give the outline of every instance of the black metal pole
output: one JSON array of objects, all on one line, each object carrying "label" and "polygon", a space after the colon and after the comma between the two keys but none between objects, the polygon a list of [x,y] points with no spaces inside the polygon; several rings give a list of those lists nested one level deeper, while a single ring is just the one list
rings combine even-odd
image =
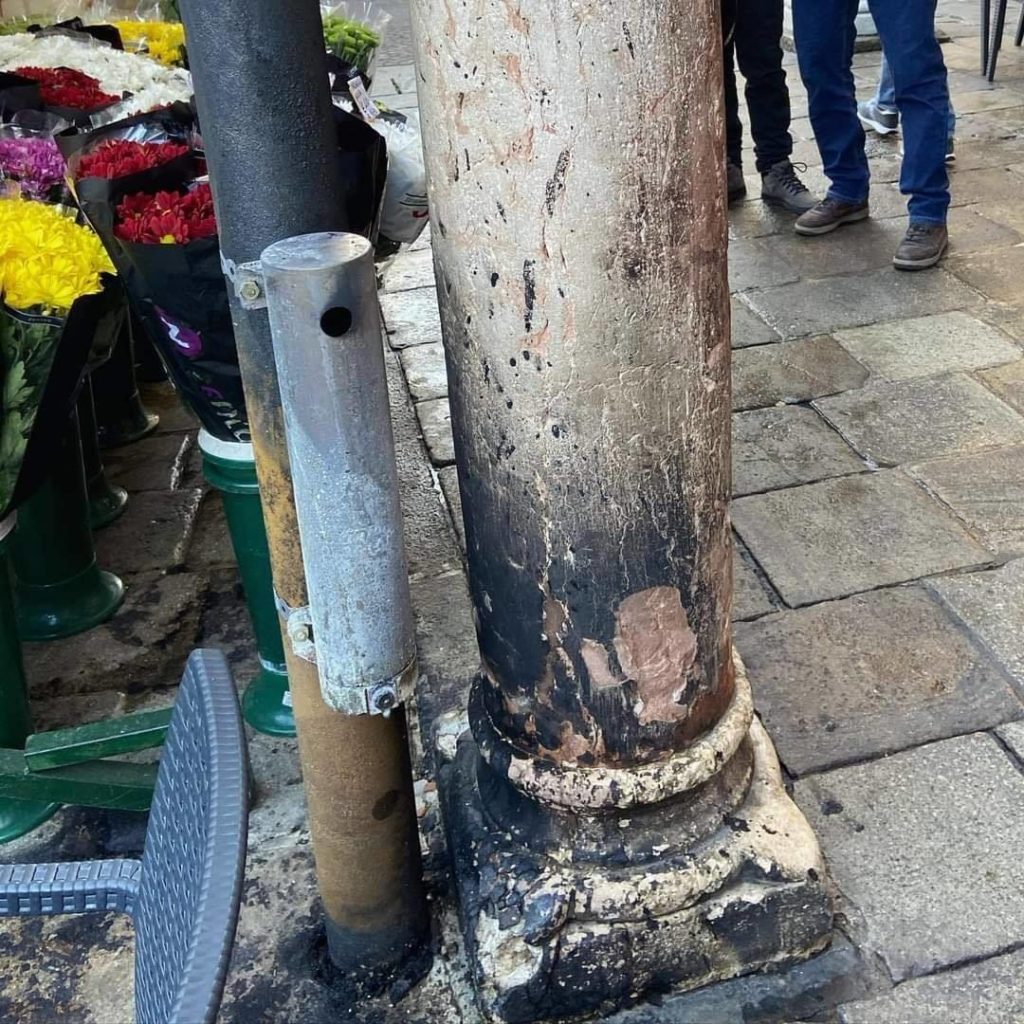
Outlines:
[{"label": "black metal pole", "polygon": [[[264,249],[281,239],[314,232],[347,229],[320,14],[316,0],[183,0],[181,6],[205,151],[210,170],[226,271],[259,259]],[[285,645],[318,879],[326,914],[329,950],[333,962],[361,980],[381,976],[420,946],[427,924],[404,716],[399,709],[388,718],[340,714],[325,705],[315,665],[295,654],[288,635]],[[290,609],[306,608],[308,601],[271,335],[266,309],[244,308],[229,288],[277,596]],[[248,282],[250,292],[260,293],[259,283]]]}]

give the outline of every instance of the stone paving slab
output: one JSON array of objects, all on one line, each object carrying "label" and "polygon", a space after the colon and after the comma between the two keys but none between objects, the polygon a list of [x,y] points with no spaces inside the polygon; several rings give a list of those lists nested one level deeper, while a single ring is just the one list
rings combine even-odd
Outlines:
[{"label": "stone paving slab", "polygon": [[197,477],[201,483],[200,456],[193,434],[157,433],[123,448],[104,452],[102,458],[109,480],[131,492],[171,490],[184,486],[197,486]]},{"label": "stone paving slab", "polygon": [[23,645],[23,654],[33,699],[107,690],[135,691],[177,682],[188,654],[194,646],[204,602],[205,584],[201,576],[191,573],[162,574],[150,573],[132,576],[127,587],[124,604],[109,622],[67,640]]},{"label": "stone paving slab", "polygon": [[391,295],[381,294],[382,311],[390,345],[397,349],[432,343],[441,343],[442,338],[436,290],[431,282],[431,286]]},{"label": "stone paving slab", "polygon": [[385,292],[390,294],[429,287],[435,284],[432,253],[428,250],[401,252],[383,270],[383,287]]},{"label": "stone paving slab", "polygon": [[1024,359],[1019,361],[996,368],[978,374],[979,378],[1005,402],[1024,415]]},{"label": "stone paving slab", "polygon": [[732,617],[733,621],[752,619],[771,613],[776,607],[769,593],[756,570],[749,560],[750,556],[745,551],[742,544],[737,541],[734,546],[733,555],[733,606]]},{"label": "stone paving slab", "polygon": [[[1022,294],[1021,283],[1024,278],[1024,247],[1015,247],[990,253],[953,258],[947,260],[947,266],[959,279],[993,299],[1008,302],[1020,301]],[[1024,182],[1016,187],[1024,189]]]},{"label": "stone paving slab", "polygon": [[454,442],[452,433],[449,402],[445,399],[436,399],[416,404],[416,411],[423,437],[429,451],[431,460],[436,465],[446,465],[455,462]]},{"label": "stone paving slab", "polygon": [[1024,645],[1021,641],[1024,634],[1024,559],[1018,559],[996,570],[934,580],[928,583],[933,589],[1001,662],[1024,693]]},{"label": "stone paving slab", "polygon": [[858,944],[880,954],[896,982],[971,959],[990,956],[1021,941],[1020,893],[1024,890],[1024,814],[1024,778],[997,742],[984,733],[942,741],[869,763],[836,770],[798,782],[794,793],[822,842],[832,875],[847,901]]},{"label": "stone paving slab", "polygon": [[408,389],[415,402],[443,397],[448,394],[448,378],[443,345],[438,343],[407,348],[402,351],[401,361]]},{"label": "stone paving slab", "polygon": [[1010,749],[1024,766],[1024,722],[1013,722],[1000,727],[995,731],[999,737]]},{"label": "stone paving slab", "polygon": [[731,301],[732,348],[742,348],[773,343],[780,340],[780,335],[759,317],[738,297],[734,296]]},{"label": "stone paving slab", "polygon": [[[847,226],[831,235],[824,245],[821,238],[805,237],[792,232],[784,232],[764,243],[769,249],[768,260],[784,259],[787,265],[797,270],[801,278],[816,279],[837,275],[854,274],[890,267],[894,252],[905,232],[906,225],[902,218],[878,219],[873,217],[865,221]],[[766,280],[751,286],[763,288],[777,282]]]},{"label": "stone paving slab", "polygon": [[778,251],[776,246],[754,239],[737,238],[730,241],[728,265],[730,291],[740,292],[753,288],[784,284],[799,280],[801,274],[786,262],[785,257]]},{"label": "stone paving slab", "polygon": [[740,412],[733,417],[733,493],[737,496],[783,488],[862,471],[866,465],[836,432],[829,427],[813,409],[800,405]]},{"label": "stone paving slab", "polygon": [[799,487],[737,499],[732,506],[733,524],[786,603],[793,608],[969,566],[983,565],[991,556],[969,536],[961,525],[906,476],[895,470],[849,476]]},{"label": "stone paving slab", "polygon": [[148,491],[130,495],[125,511],[119,519],[94,535],[99,566],[118,575],[157,570],[162,571],[183,565],[188,545],[203,493],[199,488],[179,491]]},{"label": "stone paving slab", "polygon": [[1024,419],[972,378],[961,374],[947,376],[873,383],[859,390],[815,401],[814,406],[850,443],[860,454],[878,465],[893,466],[1024,442]]},{"label": "stone paving slab", "polygon": [[454,527],[462,550],[466,551],[466,539],[465,528],[462,511],[461,494],[459,487],[458,471],[456,466],[452,465],[441,469],[438,474],[442,490],[449,509]]},{"label": "stone paving slab", "polygon": [[910,467],[909,471],[958,516],[982,543],[1000,559],[1024,555],[1024,445],[975,454],[933,461]]},{"label": "stone paving slab", "polygon": [[193,414],[184,406],[173,387],[168,382],[159,384],[139,384],[140,392],[145,406],[159,415],[159,422],[156,433],[171,433],[197,430],[198,422]]},{"label": "stone paving slab", "polygon": [[[388,376],[396,459],[403,512],[405,544],[410,575],[414,578],[436,575],[461,567],[462,563],[452,525],[422,446],[419,435],[419,423],[405,389],[398,357],[390,352],[384,359]],[[438,400],[446,406],[446,400]]]},{"label": "stone paving slab", "polygon": [[1021,359],[1021,350],[996,328],[962,311],[954,311],[943,314],[879,323],[834,333],[836,340],[873,374],[891,381],[955,371],[966,371],[994,366]]},{"label": "stone paving slab", "polygon": [[1005,167],[992,167],[967,170],[955,170],[951,177],[951,192],[953,205],[962,205],[984,201],[1013,201],[1020,198],[1021,177]]},{"label": "stone paving slab", "polygon": [[949,254],[953,256],[978,252],[985,252],[1019,244],[1023,238],[1018,230],[986,217],[975,205],[951,207],[948,216],[948,225],[950,236]]},{"label": "stone paving slab", "polygon": [[797,403],[858,388],[868,379],[868,372],[831,337],[823,336],[774,345],[752,347],[733,352],[732,402],[734,411]]},{"label": "stone paving slab", "polygon": [[212,567],[223,567],[234,566],[236,561],[224,512],[222,499],[217,491],[211,489],[204,494],[188,545],[186,557],[186,564],[190,569],[201,570]]},{"label": "stone paving slab", "polygon": [[800,776],[966,732],[986,729],[1024,715],[1024,708],[1002,670],[942,605],[924,589],[903,586],[780,613],[735,626],[735,641],[752,680],[756,705],[788,771]]},{"label": "stone paving slab", "polygon": [[[910,317],[976,306],[979,300],[975,292],[941,268],[915,274],[900,273],[892,268],[883,269],[848,277],[833,277],[818,281],[806,281],[746,293],[745,297],[750,306],[786,338],[827,333],[834,330],[905,317]],[[814,240],[827,247],[831,236]]]},{"label": "stone paving slab", "polygon": [[1024,1018],[1024,950],[984,960],[980,963],[922,978],[911,979],[896,987],[891,994],[846,1005],[840,1011],[841,1024],[1019,1024]]}]

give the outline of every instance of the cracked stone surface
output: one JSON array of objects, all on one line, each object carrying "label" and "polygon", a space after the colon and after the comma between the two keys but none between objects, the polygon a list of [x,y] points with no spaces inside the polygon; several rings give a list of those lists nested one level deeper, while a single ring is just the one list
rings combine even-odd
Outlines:
[{"label": "cracked stone surface", "polygon": [[892,471],[857,475],[738,499],[732,504],[735,527],[788,605],[796,607],[960,568],[983,564],[991,557],[949,513],[900,472]]},{"label": "cracked stone surface", "polygon": [[436,290],[431,280],[430,286],[394,295],[382,294],[381,299],[383,315],[388,335],[389,344],[394,348],[399,349],[426,344],[441,342],[441,330]]},{"label": "cracked stone surface", "polygon": [[401,354],[402,367],[406,377],[406,382],[412,397],[416,402],[443,397],[448,394],[448,381],[443,347],[440,342],[407,348]]},{"label": "cracked stone surface", "polygon": [[1020,984],[1024,974],[1024,951],[1017,951],[968,966],[926,977],[911,979],[897,986],[891,994],[846,1005],[841,1009],[839,1019],[843,1024],[961,1024],[1017,1024],[1024,1016],[1024,987]]},{"label": "cracked stone surface", "polygon": [[383,274],[384,292],[392,294],[417,289],[432,288],[434,284],[434,277],[432,253],[428,250],[400,252],[385,268]]},{"label": "cracked stone surface", "polygon": [[874,374],[892,381],[954,371],[969,371],[1020,360],[1021,352],[1003,333],[986,323],[961,311],[872,325],[835,333],[836,341]]},{"label": "cracked stone surface", "polygon": [[731,301],[731,327],[733,348],[742,348],[750,346],[769,344],[780,340],[780,335],[760,318],[739,298],[734,296]]},{"label": "cracked stone surface", "polygon": [[910,467],[910,472],[959,517],[984,546],[1001,558],[1024,555],[1024,444],[980,453],[937,460]]},{"label": "cracked stone surface", "polygon": [[915,587],[878,591],[795,611],[785,611],[735,626],[735,640],[755,688],[756,705],[788,771],[798,775],[898,751],[909,746],[991,727],[1024,715],[1024,709],[1003,670],[927,591]]},{"label": "cracked stone surface", "polygon": [[431,459],[436,465],[446,465],[455,462],[454,440],[452,434],[450,411],[447,399],[437,399],[416,404],[416,411],[423,437],[429,451]]},{"label": "cracked stone surface", "polygon": [[886,758],[817,775],[797,783],[795,797],[815,827],[839,889],[852,906],[855,938],[882,958],[896,981],[969,960],[995,954],[1020,940],[1019,895],[1024,884],[1024,860],[1019,855],[1024,836],[1024,818],[1018,813],[1024,797],[1024,777],[990,735],[974,734],[920,747]]},{"label": "cracked stone surface", "polygon": [[791,404],[858,388],[868,379],[868,372],[832,338],[826,336],[774,345],[746,348],[733,353],[733,409],[738,411],[771,406],[782,403]]},{"label": "cracked stone surface", "polygon": [[1020,644],[1024,616],[1024,559],[1018,559],[997,570],[934,580],[929,584],[954,612],[986,645],[1024,692],[1024,645]]},{"label": "cracked stone surface", "polygon": [[782,488],[862,471],[867,467],[849,446],[812,408],[794,406],[741,412],[733,417],[733,493],[737,496]]},{"label": "cracked stone surface", "polygon": [[126,588],[125,602],[112,620],[83,634],[64,640],[24,645],[24,657],[32,697],[38,697],[114,689],[132,692],[160,683],[176,682],[189,652],[197,639],[205,588],[204,578],[192,573],[163,574],[152,572],[133,576]]},{"label": "cracked stone surface", "polygon": [[[746,301],[786,338],[825,333],[834,330],[905,317],[972,307],[979,301],[976,293],[942,268],[925,274],[894,275],[891,267],[862,274],[814,281],[805,281],[746,293]],[[827,239],[816,239],[817,244],[828,245]]]},{"label": "cracked stone surface", "polygon": [[120,575],[177,568],[184,564],[186,552],[202,496],[200,488],[182,491],[151,491],[132,494],[122,516],[95,536],[97,562],[102,568]]},{"label": "cracked stone surface", "polygon": [[891,466],[1024,442],[1024,418],[994,396],[978,382],[963,374],[952,374],[944,377],[873,383],[857,391],[816,400],[814,406],[865,458],[880,466]]},{"label": "cracked stone surface", "polygon": [[979,374],[980,379],[1005,402],[1019,412],[1024,414],[1024,359],[1016,362],[985,371]]},{"label": "cracked stone surface", "polygon": [[776,610],[769,592],[749,559],[750,555],[745,555],[741,544],[737,543],[734,547],[733,556],[733,620],[752,619]]}]

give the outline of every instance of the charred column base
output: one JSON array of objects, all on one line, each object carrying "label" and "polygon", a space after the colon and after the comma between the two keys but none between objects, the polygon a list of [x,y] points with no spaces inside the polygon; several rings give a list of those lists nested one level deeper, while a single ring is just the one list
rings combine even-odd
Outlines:
[{"label": "charred column base", "polygon": [[[691,989],[778,963],[803,959],[824,948],[831,936],[832,914],[819,847],[810,826],[785,791],[774,747],[757,719],[718,774],[684,797],[612,814],[586,816],[550,810],[523,796],[483,760],[470,732],[460,738],[455,759],[442,772],[442,796],[455,869],[463,927],[480,1007],[489,1019],[514,1024],[612,1011],[654,994]],[[737,701],[749,700],[749,684],[737,660]]]}]

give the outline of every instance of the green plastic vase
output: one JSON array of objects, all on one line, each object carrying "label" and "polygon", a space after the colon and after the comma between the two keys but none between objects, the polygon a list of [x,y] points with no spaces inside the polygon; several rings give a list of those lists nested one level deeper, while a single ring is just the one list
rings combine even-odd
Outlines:
[{"label": "green plastic vase", "polygon": [[[0,749],[22,749],[32,727],[18,626],[10,580],[8,541],[15,524],[15,514],[0,523]],[[54,803],[0,798],[0,843],[8,842],[31,831],[51,816],[61,805]]]},{"label": "green plastic vase", "polygon": [[10,547],[20,636],[23,640],[40,641],[69,637],[109,620],[121,603],[124,591],[121,579],[98,568],[89,519],[89,512],[78,415],[74,411],[47,477],[34,495],[21,506]]},{"label": "green plastic vase", "polygon": [[133,341],[129,321],[126,317],[124,328],[108,360],[93,371],[92,376],[99,444],[101,449],[117,448],[138,441],[153,432],[159,423],[159,417],[145,408],[138,391],[134,361]]},{"label": "green plastic vase", "polygon": [[273,588],[269,549],[251,444],[220,440],[201,430],[199,437],[205,478],[220,494],[255,636],[261,669],[245,690],[242,705],[244,719],[257,731],[274,736],[295,736],[295,727],[279,618]]},{"label": "green plastic vase", "polygon": [[94,401],[90,378],[86,377],[77,405],[82,441],[83,458],[89,507],[89,522],[93,531],[100,529],[115,521],[123,512],[128,500],[128,494],[124,488],[111,484],[106,475],[98,443]]}]

